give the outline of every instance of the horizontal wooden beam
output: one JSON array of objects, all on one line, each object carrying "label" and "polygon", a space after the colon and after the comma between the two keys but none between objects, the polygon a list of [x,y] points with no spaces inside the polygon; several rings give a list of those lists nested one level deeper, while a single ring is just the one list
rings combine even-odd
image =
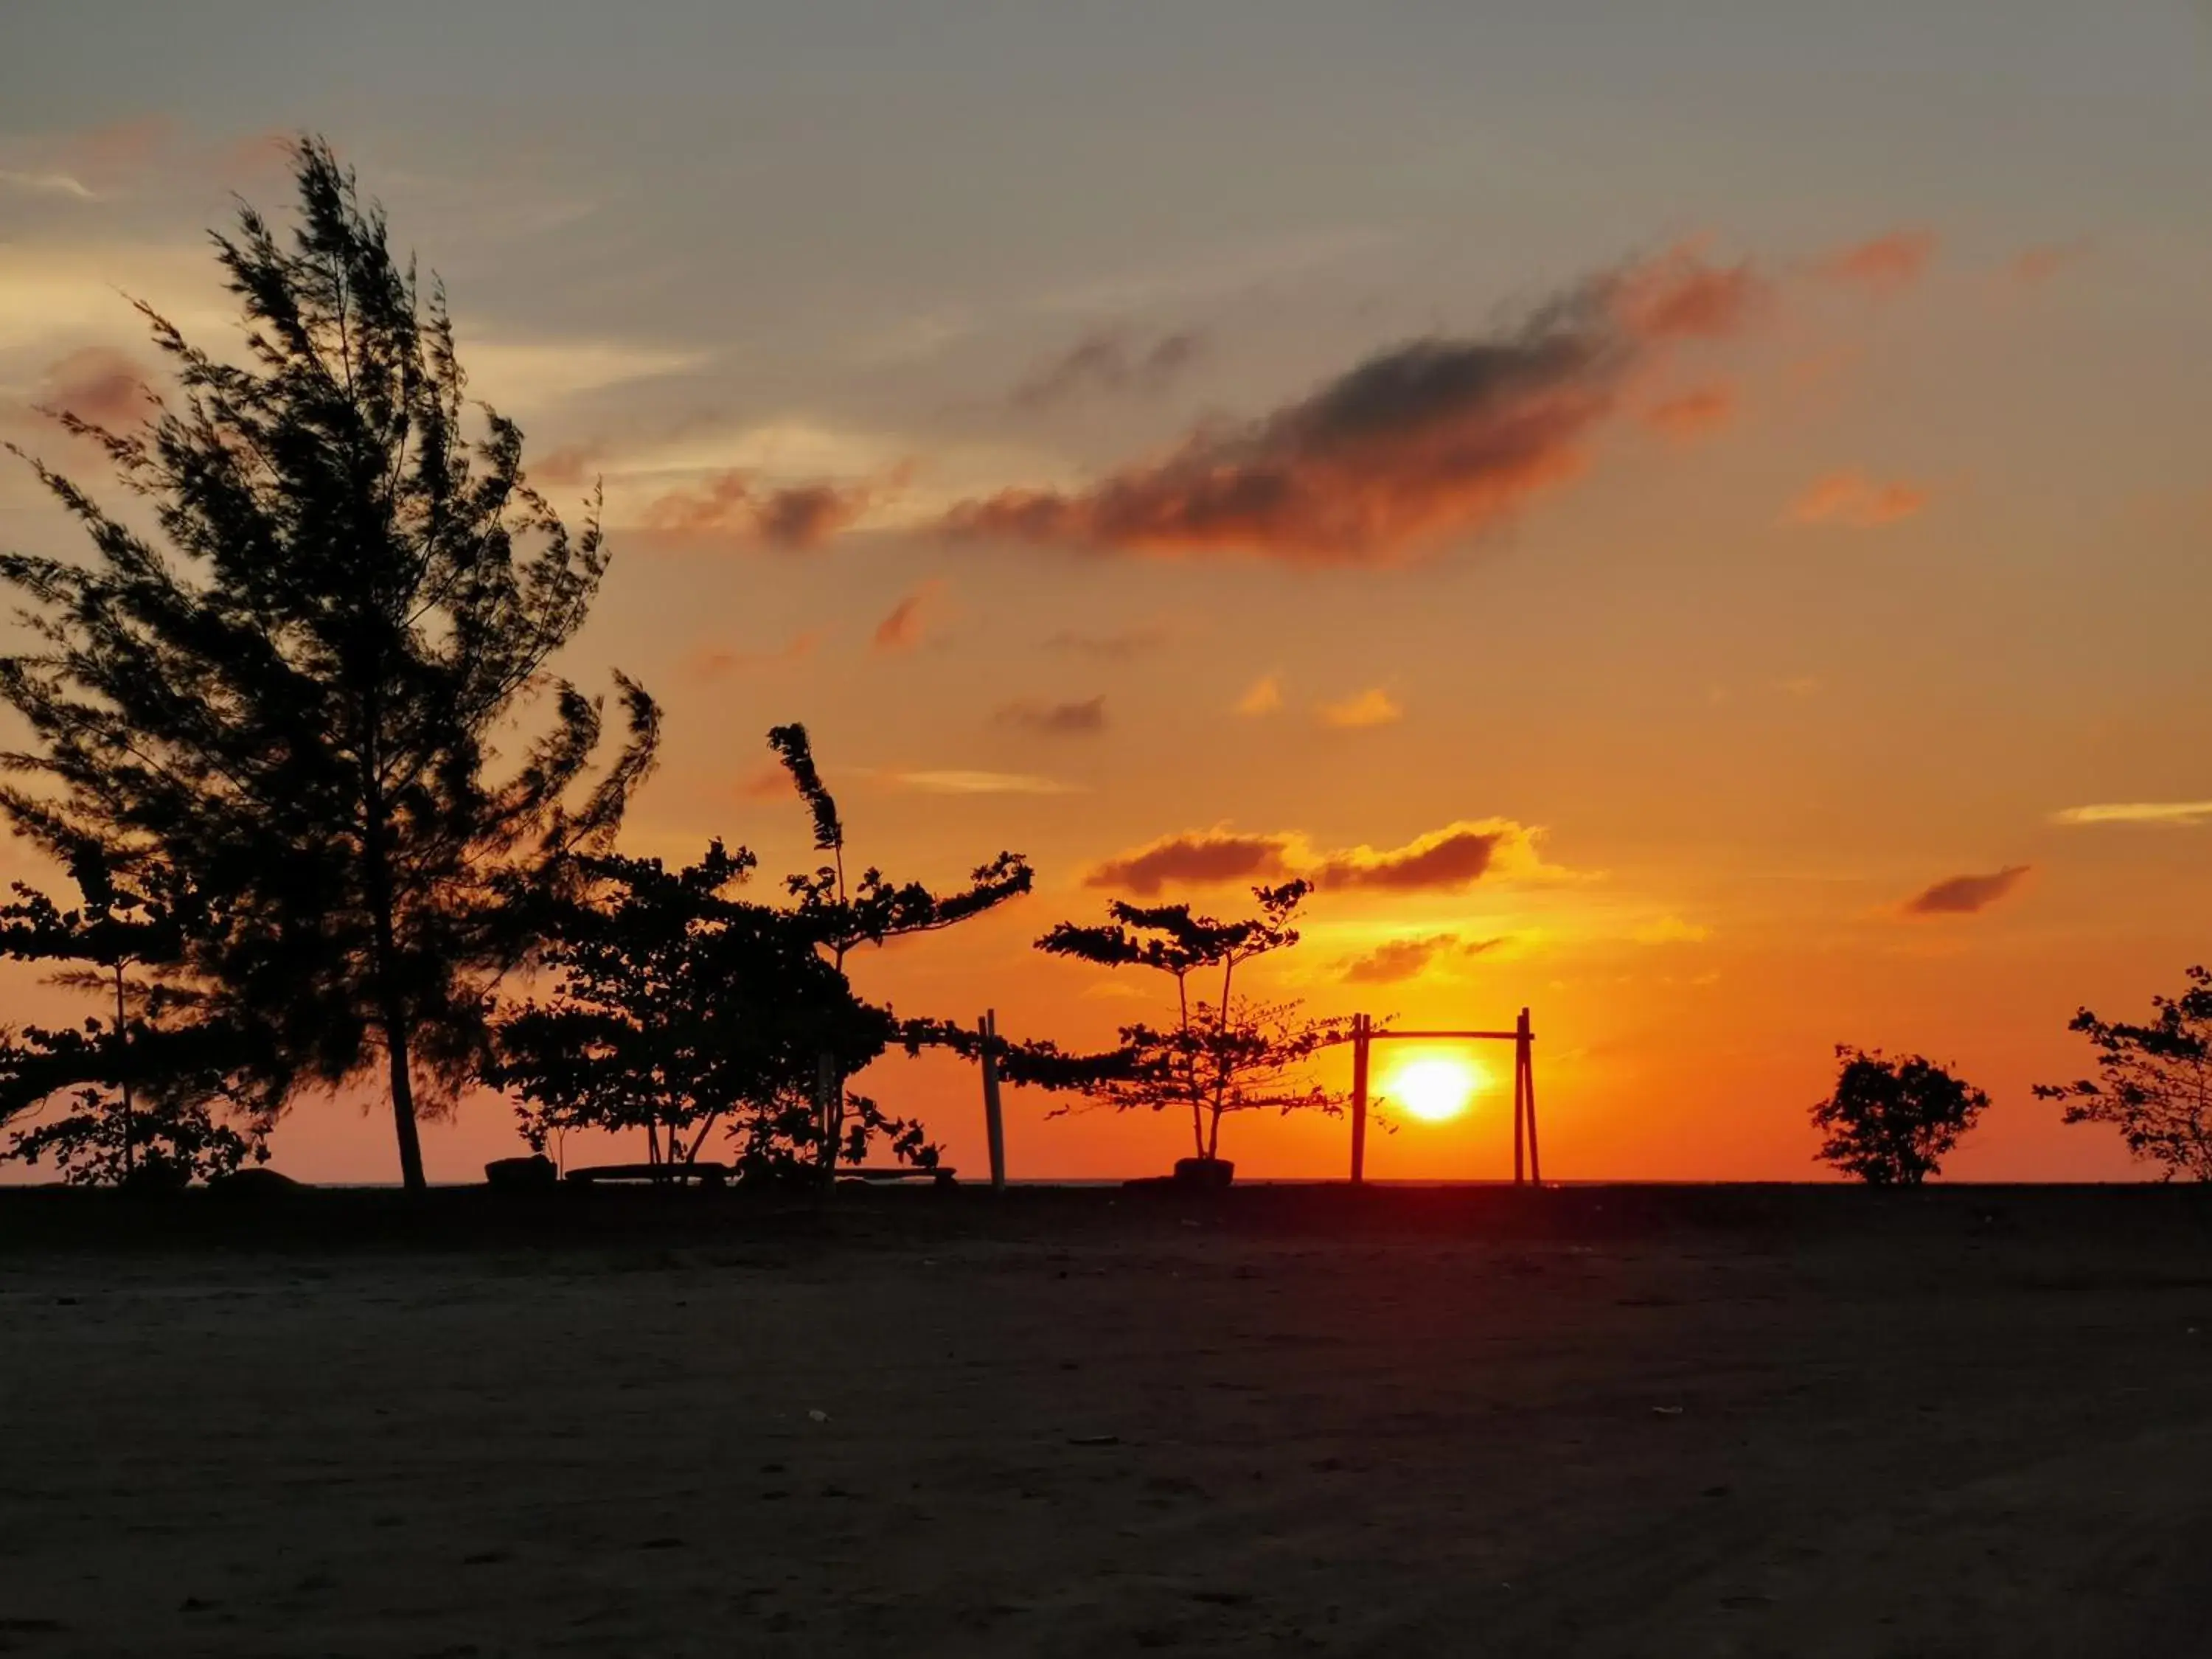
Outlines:
[{"label": "horizontal wooden beam", "polygon": [[1521,1034],[1514,1030],[1402,1030],[1376,1027],[1366,1033],[1369,1040],[1381,1040],[1388,1038],[1407,1039],[1517,1041]]}]

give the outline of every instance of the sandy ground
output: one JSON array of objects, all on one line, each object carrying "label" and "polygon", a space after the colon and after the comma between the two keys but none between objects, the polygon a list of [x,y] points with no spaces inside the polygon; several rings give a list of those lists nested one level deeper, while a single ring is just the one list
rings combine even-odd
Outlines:
[{"label": "sandy ground", "polygon": [[2212,1237],[2194,1194],[1682,1194],[1582,1191],[1530,1206],[1509,1194],[1236,1194],[1212,1206],[1113,1195],[882,1194],[825,1219],[694,1206],[683,1218],[595,1209],[589,1226],[459,1223],[409,1245],[374,1227],[219,1217],[182,1242],[100,1245],[0,1203],[0,1651],[38,1655],[1117,1655],[1133,1652],[1476,1655],[2182,1655],[2212,1651]]}]

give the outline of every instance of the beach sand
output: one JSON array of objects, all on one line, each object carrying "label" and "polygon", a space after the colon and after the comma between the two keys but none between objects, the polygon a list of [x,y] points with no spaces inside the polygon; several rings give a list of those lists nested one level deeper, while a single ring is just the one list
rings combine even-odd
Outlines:
[{"label": "beach sand", "polygon": [[1112,1191],[838,1194],[830,1213],[641,1194],[524,1206],[442,1193],[422,1221],[386,1194],[304,1194],[263,1206],[195,1200],[162,1218],[46,1194],[0,1194],[0,1652],[36,1655],[1119,1655],[1136,1652],[1453,1655],[2180,1655],[2212,1647],[2212,1207],[2194,1192],[1953,1189],[1917,1195],[1782,1189],[1302,1192],[1285,1188],[1202,1201]]}]

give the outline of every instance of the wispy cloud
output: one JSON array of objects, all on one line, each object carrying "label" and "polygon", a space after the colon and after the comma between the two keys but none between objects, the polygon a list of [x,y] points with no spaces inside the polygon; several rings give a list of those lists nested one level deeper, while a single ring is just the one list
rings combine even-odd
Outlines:
[{"label": "wispy cloud", "polygon": [[1667,437],[1685,442],[1728,427],[1735,417],[1739,403],[1734,385],[1723,381],[1695,387],[1668,398],[1646,409],[1641,417],[1646,426]]},{"label": "wispy cloud", "polygon": [[1085,699],[1057,702],[1024,699],[1002,706],[994,715],[998,723],[1043,736],[1063,737],[1097,735],[1107,727],[1105,696],[1102,694]]},{"label": "wispy cloud", "polygon": [[144,370],[129,356],[96,345],[72,352],[48,366],[42,377],[38,402],[42,408],[69,413],[99,426],[118,428],[148,415],[153,406]]},{"label": "wispy cloud", "polygon": [[1589,443],[1632,380],[1674,343],[1734,335],[1768,296],[1768,285],[1747,265],[1716,267],[1686,247],[1577,283],[1516,327],[1492,336],[1420,338],[1374,356],[1289,405],[1247,422],[1203,425],[1163,458],[1129,465],[1082,489],[1015,489],[959,504],[943,522],[956,535],[1154,555],[1245,554],[1300,563],[1385,562],[1443,538],[1492,529],[1533,496],[1583,470]]},{"label": "wispy cloud", "polygon": [[1081,792],[1080,787],[1042,775],[981,770],[949,769],[925,770],[891,771],[884,775],[893,786],[929,793],[959,795],[1058,795]]},{"label": "wispy cloud", "polygon": [[1830,253],[1819,262],[1818,270],[1827,278],[1881,296],[1898,293],[1917,283],[1933,263],[1938,243],[1934,233],[1922,227],[1898,229]]},{"label": "wispy cloud", "polygon": [[1146,338],[1119,326],[1096,330],[1037,368],[1014,389],[1011,400],[1018,408],[1035,412],[1091,394],[1156,394],[1204,355],[1204,338],[1194,331],[1182,331]]},{"label": "wispy cloud", "polygon": [[2029,874],[2032,866],[2009,866],[1990,873],[1958,875],[1934,883],[1906,902],[1903,910],[1911,916],[1932,916],[1975,914],[2008,897]]},{"label": "wispy cloud", "polygon": [[100,199],[97,194],[76,177],[61,172],[35,172],[11,169],[0,169],[0,186],[27,193],[62,195],[88,203]]},{"label": "wispy cloud", "polygon": [[1370,688],[1345,700],[1316,705],[1316,714],[1322,724],[1334,729],[1359,729],[1395,723],[1403,718],[1405,710],[1398,700],[1382,688]]},{"label": "wispy cloud", "polygon": [[1449,931],[1424,937],[1392,939],[1342,964],[1341,979],[1348,984],[1383,984],[1401,982],[1417,976],[1435,963],[1459,956],[1474,956],[1489,951],[1504,941],[1497,938],[1468,940]]},{"label": "wispy cloud", "polygon": [[694,649],[684,659],[683,671],[688,678],[702,682],[716,681],[740,672],[798,663],[811,658],[824,638],[822,629],[809,629],[795,634],[781,645],[767,650],[747,651],[704,646]]},{"label": "wispy cloud", "polygon": [[1118,630],[1097,633],[1066,629],[1047,638],[1043,642],[1046,649],[1110,661],[1126,661],[1149,655],[1165,647],[1171,635],[1164,624],[1149,624]]},{"label": "wispy cloud", "polygon": [[1902,481],[1880,482],[1853,468],[1832,472],[1818,478],[1789,505],[1784,521],[1796,526],[1832,526],[1859,529],[1881,528],[1914,516],[1924,510],[1931,499],[1930,491],[1923,486]]},{"label": "wispy cloud", "polygon": [[907,652],[921,642],[928,626],[927,614],[944,586],[939,580],[926,580],[902,598],[878,624],[872,639],[872,648],[879,654]]},{"label": "wispy cloud", "polygon": [[1259,717],[1275,713],[1284,706],[1284,696],[1280,677],[1270,672],[1261,677],[1248,688],[1234,706],[1234,712],[1245,717]]},{"label": "wispy cloud", "polygon": [[1701,943],[1711,939],[1712,931],[1709,926],[1687,922],[1679,916],[1669,914],[1638,926],[1632,931],[1630,937],[1636,943],[1652,945],[1675,944]]},{"label": "wispy cloud", "polygon": [[2087,258],[2093,248],[2086,238],[2077,238],[2062,241],[2037,245],[2022,249],[2009,263],[2008,269],[2012,278],[2021,286],[2032,288],[2042,286],[2063,270]]},{"label": "wispy cloud", "polygon": [[2095,804],[2063,809],[2052,815],[2053,823],[2074,826],[2120,823],[2193,827],[2212,819],[2212,801],[2186,802],[2136,802]]}]

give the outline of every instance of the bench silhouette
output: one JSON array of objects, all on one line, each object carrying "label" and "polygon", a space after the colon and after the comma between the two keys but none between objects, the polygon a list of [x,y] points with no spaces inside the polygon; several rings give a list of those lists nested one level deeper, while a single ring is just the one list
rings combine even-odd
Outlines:
[{"label": "bench silhouette", "polygon": [[[691,1182],[709,1188],[722,1188],[738,1177],[739,1172],[734,1166],[718,1163],[672,1163],[668,1162],[581,1166],[566,1171],[565,1180],[579,1183],[637,1182],[686,1183]],[[956,1170],[949,1166],[933,1167],[886,1166],[839,1169],[836,1178],[876,1183],[927,1179],[939,1186],[955,1185]]]}]

